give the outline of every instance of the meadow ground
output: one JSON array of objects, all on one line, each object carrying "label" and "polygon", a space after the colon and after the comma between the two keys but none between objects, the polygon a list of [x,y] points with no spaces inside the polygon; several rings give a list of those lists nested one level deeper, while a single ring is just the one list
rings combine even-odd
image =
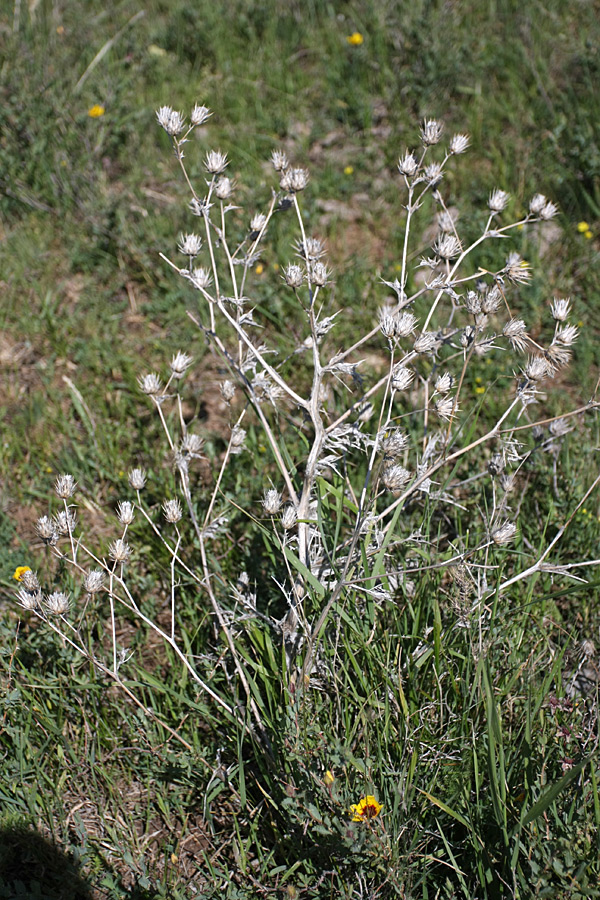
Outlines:
[{"label": "meadow ground", "polygon": [[[600,27],[595,3],[563,2],[231,2],[8,3],[0,13],[0,897],[598,897]],[[324,312],[341,311],[329,340],[332,354],[374,331],[356,356],[364,360],[361,375],[343,373],[324,400],[330,416],[358,400],[390,367],[390,346],[377,327],[393,281],[408,273],[404,256],[406,193],[398,165],[426,118],[444,122],[444,140],[456,132],[470,134],[469,153],[458,156],[411,216],[410,277],[405,286],[413,293],[426,284],[415,267],[436,240],[440,194],[466,246],[485,228],[491,191],[499,187],[511,194],[502,216],[523,219],[537,191],[558,205],[559,214],[511,232],[476,260],[481,273],[498,273],[510,251],[531,266],[532,278],[495,280],[510,289],[511,316],[526,321],[529,346],[541,351],[552,336],[552,297],[572,298],[569,321],[579,330],[569,367],[557,368],[520,421],[524,430],[436,472],[433,495],[409,500],[381,536],[365,532],[361,484],[376,516],[387,514],[384,487],[369,494],[371,466],[347,448],[316,475],[310,491],[310,517],[323,557],[331,547],[327,575],[273,529],[263,494],[287,473],[298,494],[313,436],[309,409],[267,407],[265,432],[254,385],[248,406],[226,400],[220,387],[236,366],[214,345],[210,306],[159,254],[174,260],[180,234],[194,231],[190,194],[168,136],[155,116],[167,104],[188,114],[200,102],[214,112],[184,147],[193,184],[207,181],[207,151],[226,150],[234,187],[233,233],[280,190],[270,161],[276,148],[311,173],[301,195],[303,222],[327,247]],[[311,368],[300,354],[310,309],[282,282],[298,223],[281,200],[259,257],[244,259],[244,285],[262,336],[282,357],[277,373],[303,397],[311,393]],[[503,416],[526,358],[509,357],[504,346],[476,354],[449,326],[416,368],[419,391],[434,384],[438,360],[465,360],[458,368],[460,402],[440,417],[448,450],[477,441]],[[59,559],[37,529],[38,518],[60,510],[53,483],[60,473],[72,473],[82,543],[116,564],[114,543],[127,516],[118,502],[137,501],[127,583],[133,605],[114,614],[112,595],[85,591],[64,554]],[[169,429],[180,421],[203,437],[202,458],[175,462],[151,390],[140,390],[139,377],[168,367],[181,350],[194,359],[182,380],[181,406],[165,412]],[[209,509],[223,518],[204,563],[204,534],[181,526],[181,573],[175,583],[172,554],[149,520],[178,495],[193,522]],[[70,617],[40,618],[21,609],[14,574],[23,565],[37,571],[46,592],[68,591]],[[427,403],[408,395],[406,464],[422,465],[432,429]],[[292,653],[285,597],[303,583],[303,632]],[[397,498],[404,471],[373,467],[373,483],[390,489]],[[518,525],[513,544],[492,536],[499,512]],[[245,451],[231,454],[231,423],[244,411]],[[143,501],[130,486],[131,467],[149,472]],[[182,652],[168,638],[174,586]],[[117,680],[111,655],[128,648]],[[373,419],[384,416],[384,404],[373,397]],[[69,633],[88,658],[48,625]]]}]

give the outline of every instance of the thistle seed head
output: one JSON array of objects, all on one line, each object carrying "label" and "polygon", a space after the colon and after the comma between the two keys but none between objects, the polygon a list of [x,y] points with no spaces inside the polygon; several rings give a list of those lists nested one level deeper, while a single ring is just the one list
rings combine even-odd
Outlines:
[{"label": "thistle seed head", "polygon": [[410,312],[405,311],[395,318],[395,335],[400,338],[407,337],[413,333],[418,321],[416,317]]},{"label": "thistle seed head", "polygon": [[70,508],[66,511],[59,511],[54,517],[54,524],[57,532],[61,535],[65,535],[72,534],[75,528],[77,520],[76,514]]},{"label": "thistle seed head", "polygon": [[67,499],[74,495],[77,485],[77,483],[72,475],[68,474],[64,474],[58,476],[55,482],[55,492],[57,496],[63,499]]},{"label": "thistle seed head", "polygon": [[128,474],[128,480],[131,487],[136,491],[140,491],[145,487],[147,480],[147,476],[146,471],[142,468],[133,468]]},{"label": "thistle seed head", "polygon": [[528,263],[517,253],[510,253],[503,271],[509,281],[516,284],[523,284],[528,282],[531,277],[531,269]]},{"label": "thistle seed head", "polygon": [[566,321],[570,313],[570,298],[562,299],[554,298],[551,308],[552,317],[557,321],[562,322]]},{"label": "thistle seed head", "polygon": [[43,597],[41,591],[32,591],[30,592],[21,587],[17,593],[17,600],[21,607],[28,611],[36,610],[41,605]]},{"label": "thistle seed head", "polygon": [[250,237],[253,239],[257,238],[258,236],[263,230],[267,223],[267,219],[266,215],[260,213],[256,213],[252,218],[250,222]]},{"label": "thistle seed head", "polygon": [[434,402],[434,407],[437,414],[440,418],[446,421],[450,421],[458,409],[458,405],[456,402],[454,397],[448,395],[440,398]]},{"label": "thistle seed head", "polygon": [[205,441],[198,435],[187,431],[180,443],[179,454],[184,457],[200,458],[202,449]]},{"label": "thistle seed head", "polygon": [[454,383],[454,377],[449,373],[447,372],[437,377],[435,384],[435,391],[443,394],[448,393],[451,389]]},{"label": "thistle seed head", "polygon": [[36,531],[41,540],[48,545],[53,546],[57,543],[59,536],[53,521],[48,516],[44,515],[37,520],[36,525]]},{"label": "thistle seed head", "polygon": [[485,315],[489,315],[495,312],[502,303],[503,297],[502,293],[498,285],[494,284],[488,291],[483,294],[481,301],[481,310]]},{"label": "thistle seed head", "polygon": [[411,477],[411,473],[407,469],[400,465],[392,465],[384,469],[382,478],[385,488],[393,492],[399,491],[407,484]]},{"label": "thistle seed head", "polygon": [[185,126],[185,118],[183,114],[174,110],[168,106],[162,106],[156,113],[158,124],[171,136],[175,136],[181,133]]},{"label": "thistle seed head", "polygon": [[86,574],[84,581],[84,590],[89,594],[95,594],[102,590],[104,586],[105,575],[102,570],[92,570]]},{"label": "thistle seed head", "polygon": [[181,505],[178,499],[165,500],[162,506],[164,517],[169,524],[177,524],[181,519],[183,514]]},{"label": "thistle seed head", "polygon": [[294,527],[297,521],[297,512],[296,508],[293,504],[289,503],[284,508],[281,517],[282,526],[287,531]]},{"label": "thistle seed head", "polygon": [[272,152],[271,159],[272,164],[274,169],[278,172],[282,172],[289,167],[289,161],[284,151],[276,150]]},{"label": "thistle seed head", "polygon": [[229,380],[224,380],[220,385],[220,389],[221,395],[227,404],[230,404],[234,398],[236,390],[235,384]]},{"label": "thistle seed head", "polygon": [[458,256],[461,252],[462,248],[460,242],[455,236],[454,234],[444,233],[438,237],[433,247],[433,250],[437,257],[444,260],[449,260]]},{"label": "thistle seed head", "polygon": [[184,234],[180,235],[180,241],[178,245],[178,250],[183,254],[193,257],[197,256],[199,254],[202,247],[202,241],[201,237],[192,233],[190,234]]},{"label": "thistle seed head", "polygon": [[532,215],[538,216],[546,204],[547,200],[543,194],[537,193],[531,199],[529,205],[529,210]]},{"label": "thistle seed head", "polygon": [[275,489],[266,489],[263,498],[261,502],[264,510],[267,515],[274,516],[280,511],[282,499],[280,492]]},{"label": "thistle seed head", "polygon": [[510,196],[506,191],[499,189],[495,189],[490,195],[488,201],[488,206],[493,215],[497,214],[505,209],[508,203]]},{"label": "thistle seed head", "polygon": [[235,425],[232,431],[231,438],[231,453],[236,455],[242,452],[244,445],[247,433],[245,429],[238,425]]},{"label": "thistle seed head", "polygon": [[117,507],[117,515],[121,524],[128,526],[132,523],[135,517],[135,511],[134,504],[129,501],[120,501]]},{"label": "thistle seed head", "polygon": [[505,325],[503,329],[503,334],[509,341],[514,350],[520,352],[525,352],[528,347],[529,343],[525,321],[518,319],[510,319]]},{"label": "thistle seed head", "polygon": [[203,290],[204,291],[208,289],[212,282],[212,277],[210,272],[204,267],[198,267],[193,270],[189,276],[189,279],[194,286],[199,290]]},{"label": "thistle seed head", "polygon": [[455,134],[452,138],[449,145],[449,150],[451,154],[456,155],[463,153],[468,149],[470,143],[470,139],[468,134],[459,133],[461,134]]},{"label": "thistle seed head", "polygon": [[312,264],[310,271],[311,280],[314,285],[320,287],[324,286],[330,281],[331,271],[323,262],[318,261]]},{"label": "thistle seed head", "polygon": [[144,394],[155,397],[160,394],[162,387],[161,379],[157,373],[149,373],[138,378],[138,383],[141,390]]},{"label": "thistle seed head", "polygon": [[41,589],[37,574],[30,569],[27,569],[20,577],[19,582],[25,590],[31,593],[38,593]]},{"label": "thistle seed head", "polygon": [[424,332],[418,336],[413,345],[415,352],[420,353],[424,353],[431,352],[438,345],[438,338],[436,332]]},{"label": "thistle seed head", "polygon": [[50,594],[44,599],[44,604],[47,610],[51,615],[60,616],[64,615],[68,612],[70,604],[68,596],[63,592],[58,591]]},{"label": "thistle seed head", "polygon": [[421,140],[424,146],[431,146],[436,144],[440,141],[443,129],[442,123],[432,119],[425,119],[421,127]]},{"label": "thistle seed head", "polygon": [[399,429],[393,429],[385,434],[382,441],[382,448],[386,457],[392,459],[396,459],[405,452],[409,445],[409,441],[406,433]]},{"label": "thistle seed head", "polygon": [[215,188],[215,194],[219,200],[226,201],[231,197],[234,187],[234,183],[227,176],[222,176],[217,182]]},{"label": "thistle seed head", "polygon": [[304,281],[304,272],[300,265],[290,263],[285,268],[282,276],[286,284],[292,288],[297,289],[301,287]]},{"label": "thistle seed head", "polygon": [[493,530],[491,536],[494,543],[498,545],[503,545],[512,541],[516,534],[517,528],[515,524],[507,520]]},{"label": "thistle seed head", "polygon": [[228,164],[227,155],[219,151],[212,150],[207,153],[204,163],[206,169],[208,173],[213,175],[220,174],[224,171]]},{"label": "thistle seed head", "polygon": [[539,214],[539,218],[543,221],[547,221],[551,219],[557,215],[559,211],[558,207],[552,202],[548,201],[542,209]]},{"label": "thistle seed head", "polygon": [[116,563],[124,564],[129,561],[131,554],[131,547],[122,539],[117,539],[109,545],[109,557]]},{"label": "thistle seed head", "polygon": [[182,351],[178,351],[173,357],[170,364],[171,375],[176,379],[181,379],[193,361],[192,357]]},{"label": "thistle seed head", "polygon": [[190,115],[190,120],[193,126],[200,126],[204,124],[212,114],[209,108],[203,105],[195,104]]},{"label": "thistle seed head", "polygon": [[414,176],[418,170],[418,163],[413,153],[407,150],[402,158],[399,159],[398,166],[400,173],[409,178]]},{"label": "thistle seed head", "polygon": [[399,364],[394,367],[392,374],[392,388],[397,391],[401,391],[407,389],[413,381],[415,375],[414,371],[400,364]]}]

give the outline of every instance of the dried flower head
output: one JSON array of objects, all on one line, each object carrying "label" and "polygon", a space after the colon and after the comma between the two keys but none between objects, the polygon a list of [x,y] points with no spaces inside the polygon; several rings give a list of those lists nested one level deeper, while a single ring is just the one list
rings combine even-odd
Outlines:
[{"label": "dried flower head", "polygon": [[31,593],[36,593],[40,591],[40,584],[37,575],[29,568],[27,568],[21,575],[19,579],[20,583],[25,590]]},{"label": "dried flower head", "polygon": [[297,509],[293,504],[289,503],[284,508],[281,517],[282,526],[286,531],[289,530],[295,526],[297,521]]},{"label": "dried flower head", "polygon": [[141,390],[144,394],[155,397],[160,394],[162,387],[161,380],[158,374],[154,373],[149,373],[138,378],[138,383]]},{"label": "dried flower head", "polygon": [[443,394],[448,393],[451,389],[454,383],[454,377],[449,373],[447,372],[439,376],[438,376],[435,382],[435,391]]},{"label": "dried flower head", "polygon": [[181,504],[178,499],[165,500],[162,506],[164,516],[167,522],[171,524],[175,524],[181,520],[183,514]]},{"label": "dried flower head", "polygon": [[199,254],[202,247],[202,241],[201,237],[193,233],[189,234],[181,234],[178,246],[178,250],[183,254],[193,257],[197,256]]},{"label": "dried flower head", "polygon": [[65,511],[59,511],[54,517],[54,524],[58,534],[63,535],[72,534],[75,528],[77,520],[76,514],[73,510],[69,509]]},{"label": "dried flower head", "polygon": [[517,252],[509,254],[503,272],[510,282],[517,284],[523,284],[528,282],[531,277],[531,269],[529,265]]},{"label": "dried flower head", "polygon": [[212,175],[220,174],[224,171],[228,164],[227,155],[219,151],[212,150],[207,153],[204,163],[206,170]]},{"label": "dried flower head", "polygon": [[454,258],[460,254],[462,250],[460,242],[452,233],[444,233],[438,237],[433,247],[433,251],[440,259],[447,260]]},{"label": "dried flower head", "polygon": [[203,105],[195,104],[190,115],[190,120],[193,126],[200,126],[204,124],[212,114],[209,108]]},{"label": "dried flower head", "polygon": [[300,265],[289,263],[283,271],[283,279],[287,285],[295,289],[301,287],[304,281],[304,271]]},{"label": "dried flower head", "polygon": [[84,580],[84,590],[89,594],[95,594],[102,590],[104,586],[105,575],[103,571],[96,569],[98,570],[93,570],[87,573]]},{"label": "dried flower head", "polygon": [[263,231],[267,223],[267,216],[260,213],[256,213],[252,218],[250,222],[250,237],[253,239],[257,238],[259,234]]},{"label": "dried flower head", "polygon": [[68,612],[70,604],[68,596],[63,592],[58,591],[50,594],[44,599],[44,604],[48,612],[52,615],[60,616],[64,615]]},{"label": "dried flower head", "polygon": [[308,184],[309,176],[308,170],[300,168],[288,168],[281,173],[280,180],[280,187],[287,193],[295,193],[304,190]]},{"label": "dried flower head", "polygon": [[503,329],[503,334],[509,341],[514,349],[520,352],[525,352],[529,345],[529,341],[525,322],[520,319],[510,319],[505,325]]},{"label": "dried flower head", "polygon": [[456,155],[463,153],[468,149],[470,142],[469,135],[461,133],[453,135],[449,145],[449,150],[451,154]]},{"label": "dried flower head", "polygon": [[45,544],[53,546],[57,543],[59,536],[53,521],[48,516],[44,515],[37,520],[36,525],[36,530],[39,537]]},{"label": "dried flower head", "polygon": [[172,376],[176,379],[181,379],[193,361],[192,357],[182,351],[178,351],[172,358],[170,366]]},{"label": "dried flower head", "polygon": [[264,510],[267,515],[274,516],[280,511],[282,499],[280,492],[272,488],[265,490],[263,498],[261,502]]},{"label": "dried flower head", "polygon": [[382,478],[385,488],[393,492],[400,491],[407,483],[411,477],[411,473],[407,469],[400,465],[392,465],[385,468],[383,472]]},{"label": "dried flower head", "polygon": [[556,216],[559,210],[557,206],[553,202],[548,201],[542,209],[539,214],[539,218],[544,221],[548,221]]},{"label": "dried flower head", "polygon": [[452,215],[446,210],[441,210],[437,215],[437,225],[440,231],[446,233],[453,233],[455,229],[458,217],[456,213]]},{"label": "dried flower head", "polygon": [[413,153],[407,150],[402,158],[399,159],[398,166],[400,173],[409,178],[414,176],[418,170],[418,163]]},{"label": "dried flower head", "polygon": [[566,321],[570,313],[570,298],[562,299],[554,298],[551,308],[552,317],[557,321],[562,322]]},{"label": "dried flower head", "polygon": [[231,453],[236,455],[242,452],[244,445],[247,433],[245,429],[236,424],[232,430],[231,439]]},{"label": "dried flower head", "polygon": [[506,191],[499,189],[495,189],[490,195],[488,202],[488,206],[492,214],[497,214],[505,209],[508,203],[510,196]]},{"label": "dried flower head", "polygon": [[124,564],[129,561],[131,554],[131,547],[122,539],[117,539],[109,545],[109,557],[116,563]]},{"label": "dried flower head", "polygon": [[330,281],[331,271],[323,262],[318,261],[313,263],[310,269],[310,277],[313,285],[320,287],[324,286]]},{"label": "dried flower head", "polygon": [[411,313],[407,311],[403,311],[400,315],[396,317],[395,324],[395,335],[400,338],[407,337],[413,333],[418,321],[416,317]]},{"label": "dried flower head", "polygon": [[415,352],[420,353],[425,353],[430,352],[435,349],[438,343],[438,338],[436,332],[424,332],[418,336],[413,345]]},{"label": "dried flower head", "polygon": [[77,485],[77,483],[72,475],[68,474],[58,475],[55,484],[55,492],[57,496],[63,499],[67,499],[74,495]]},{"label": "dried flower head", "polygon": [[43,598],[42,597],[41,591],[33,592],[28,591],[24,588],[20,588],[16,596],[21,607],[28,611],[36,610],[41,604]]},{"label": "dried flower head", "polygon": [[289,167],[289,161],[284,151],[276,150],[272,152],[271,159],[272,164],[276,172],[281,172],[285,170]]},{"label": "dried flower head", "polygon": [[147,476],[146,471],[142,468],[133,468],[128,475],[128,480],[131,487],[137,491],[141,491],[145,486],[147,482]]},{"label": "dried flower head", "polygon": [[162,106],[156,113],[157,119],[160,126],[171,136],[176,136],[185,128],[185,118],[183,114],[174,110],[168,106]]},{"label": "dried flower head", "polygon": [[421,139],[424,146],[429,146],[437,144],[440,141],[443,129],[443,125],[438,121],[431,119],[425,119],[421,127]]},{"label": "dried flower head", "polygon": [[532,215],[539,215],[541,211],[547,203],[546,197],[542,194],[536,193],[530,201],[529,206],[529,210]]},{"label": "dried flower head", "polygon": [[221,395],[226,403],[230,404],[234,398],[236,390],[235,384],[229,380],[224,380],[220,385],[220,391]]},{"label": "dried flower head", "polygon": [[199,290],[206,291],[210,286],[212,282],[212,276],[209,270],[203,267],[193,268],[193,271],[187,276],[193,285],[195,287]]},{"label": "dried flower head", "polygon": [[464,304],[467,311],[472,315],[478,315],[482,309],[482,299],[480,294],[475,291],[469,290],[464,299]]},{"label": "dried flower head", "polygon": [[507,520],[493,530],[491,535],[493,542],[499,545],[507,544],[513,540],[516,534],[517,528],[515,524]]},{"label": "dried flower head", "polygon": [[443,165],[437,162],[432,162],[425,167],[423,174],[423,176],[429,185],[435,188],[443,178]]},{"label": "dried flower head", "polygon": [[383,452],[387,458],[394,459],[403,454],[410,444],[406,433],[399,429],[394,429],[389,431],[383,436],[382,445]]},{"label": "dried flower head", "polygon": [[524,374],[529,381],[535,382],[543,379],[552,373],[552,368],[549,362],[542,356],[534,356],[529,359],[523,371]]},{"label": "dried flower head", "polygon": [[217,180],[215,187],[215,194],[219,200],[226,201],[231,197],[234,187],[234,183],[227,176],[223,176]]},{"label": "dried flower head", "polygon": [[481,310],[485,315],[489,315],[495,312],[500,306],[503,300],[503,294],[497,284],[494,284],[491,288],[482,295],[481,302]]},{"label": "dried flower head", "polygon": [[128,526],[132,523],[135,517],[135,508],[133,503],[127,500],[119,502],[117,509],[117,515],[121,524]]},{"label": "dried flower head", "polygon": [[458,406],[454,397],[447,395],[440,398],[434,402],[434,407],[437,414],[440,418],[449,422],[456,413]]},{"label": "dried flower head", "polygon": [[201,451],[205,441],[198,435],[187,431],[180,443],[179,452],[183,457],[200,458],[201,456]]},{"label": "dried flower head", "polygon": [[566,347],[570,346],[577,340],[578,334],[578,328],[574,325],[564,325],[557,329],[553,343],[557,342]]},{"label": "dried flower head", "polygon": [[401,391],[407,389],[413,381],[415,375],[414,371],[406,367],[401,364],[397,364],[392,371],[392,388],[397,391]]},{"label": "dried flower head", "polygon": [[382,311],[380,315],[380,329],[384,337],[390,340],[394,337],[395,333],[396,317],[386,311]]}]

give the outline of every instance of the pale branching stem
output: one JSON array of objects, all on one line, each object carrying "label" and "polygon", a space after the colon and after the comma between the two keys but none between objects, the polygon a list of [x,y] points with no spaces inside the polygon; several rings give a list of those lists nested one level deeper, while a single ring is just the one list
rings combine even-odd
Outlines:
[{"label": "pale branching stem", "polygon": [[474,351],[475,345],[473,342],[469,351],[464,353],[464,360],[460,376],[455,395],[453,407],[449,418],[447,430],[444,441],[446,447],[449,442],[453,420],[458,406],[460,393],[462,388],[468,365]]},{"label": "pale branching stem", "polygon": [[306,278],[307,282],[310,304],[311,308],[314,300],[312,289],[311,276],[311,269],[308,257],[308,250],[304,225],[297,198],[297,194],[293,194],[293,201],[298,221],[302,239],[302,244],[304,249],[306,266]]},{"label": "pale branching stem", "polygon": [[171,638],[174,643],[175,640],[175,567],[181,542],[181,535],[178,529],[176,527],[177,540],[171,560]]},{"label": "pale branching stem", "polygon": [[70,543],[73,562],[76,562],[76,555],[75,544],[72,531],[71,524],[71,520],[69,512],[69,508],[67,502],[65,498],[63,498],[63,502],[65,514],[65,521],[67,525]]},{"label": "pale branching stem", "polygon": [[[233,370],[237,376],[244,384],[250,396],[254,408],[258,416],[278,466],[286,484],[290,499],[294,504],[298,505],[298,497],[290,475],[287,469],[277,442],[260,404],[250,384],[245,376],[234,363],[219,337],[214,333],[210,335],[223,358]],[[193,314],[188,312],[190,318],[199,328],[203,328]]]},{"label": "pale branching stem", "polygon": [[489,593],[487,597],[501,593],[514,584],[526,578],[543,570],[543,566],[544,562],[558,542],[560,541],[578,511],[583,505],[600,482],[600,475],[598,475],[581,499],[564,524],[559,528],[557,533],[544,551],[535,563],[523,571],[503,582]]},{"label": "pale branching stem", "polygon": [[109,574],[109,586],[108,591],[109,597],[111,624],[111,631],[113,655],[113,670],[116,678],[118,672],[117,659],[116,634],[115,619],[114,596],[113,589],[114,565]]},{"label": "pale branching stem", "polygon": [[222,300],[218,298],[217,303],[220,311],[234,329],[253,355],[269,375],[297,405],[309,412],[309,402],[298,395],[266,360],[248,337],[243,329],[233,317],[228,312],[224,306]]},{"label": "pale branching stem", "polygon": [[[383,520],[400,505],[424,482],[444,466],[454,461],[478,446],[497,436],[501,425],[520,401],[519,397],[515,397],[498,421],[491,430],[465,447],[459,449],[448,456],[442,458],[432,465],[409,485],[405,492],[376,517],[378,521]],[[391,535],[388,524],[384,529],[387,533],[386,542]],[[387,546],[385,540],[383,545]]]},{"label": "pale branching stem", "polygon": [[413,204],[414,186],[411,184],[408,189],[409,190],[408,201],[406,206],[407,216],[404,232],[404,238],[402,256],[402,265],[400,282],[402,290],[405,290],[407,279],[407,258],[412,214],[415,208]]},{"label": "pale branching stem", "polygon": [[157,408],[161,422],[167,438],[171,451],[174,451],[174,445],[170,434],[169,429],[162,411],[161,402],[153,398],[156,409]]},{"label": "pale branching stem", "polygon": [[207,510],[204,519],[204,529],[208,526],[219,490],[222,478],[231,455],[231,451],[234,431],[240,425],[245,415],[246,411],[244,408],[238,418],[236,425],[232,431],[215,484]]}]

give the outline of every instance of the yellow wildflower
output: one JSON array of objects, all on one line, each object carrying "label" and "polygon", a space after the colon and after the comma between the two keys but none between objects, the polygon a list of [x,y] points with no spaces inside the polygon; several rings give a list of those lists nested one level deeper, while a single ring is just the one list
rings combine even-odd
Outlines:
[{"label": "yellow wildflower", "polygon": [[481,394],[485,393],[485,387],[483,386],[476,386],[475,389],[475,393],[477,394]]},{"label": "yellow wildflower", "polygon": [[357,31],[346,37],[347,42],[352,46],[358,46],[363,43],[364,39],[361,33]]},{"label": "yellow wildflower", "polygon": [[255,271],[257,275],[261,275],[264,271],[264,266],[260,263],[256,265]]},{"label": "yellow wildflower", "polygon": [[353,166],[351,165],[347,165],[344,169],[344,174],[348,176],[353,174],[354,170]]},{"label": "yellow wildflower", "polygon": [[583,233],[585,238],[587,239],[591,239],[593,238],[593,234],[591,230],[588,229]]},{"label": "yellow wildflower", "polygon": [[89,108],[87,112],[88,116],[92,118],[97,118],[102,117],[105,113],[105,107],[99,104],[95,104]]},{"label": "yellow wildflower", "polygon": [[378,815],[382,808],[382,806],[372,794],[365,797],[361,798],[358,804],[351,805],[350,812],[352,815],[352,821],[359,822],[374,818]]},{"label": "yellow wildflower", "polygon": [[585,221],[580,221],[577,225],[577,229],[580,233],[584,233],[589,230],[589,224]]},{"label": "yellow wildflower", "polygon": [[18,566],[15,571],[13,577],[16,581],[21,581],[22,577],[26,572],[31,571],[31,568],[28,566]]},{"label": "yellow wildflower", "polygon": [[323,780],[325,784],[329,786],[330,785],[335,781],[335,777],[332,772],[331,770],[327,770],[324,776]]}]

